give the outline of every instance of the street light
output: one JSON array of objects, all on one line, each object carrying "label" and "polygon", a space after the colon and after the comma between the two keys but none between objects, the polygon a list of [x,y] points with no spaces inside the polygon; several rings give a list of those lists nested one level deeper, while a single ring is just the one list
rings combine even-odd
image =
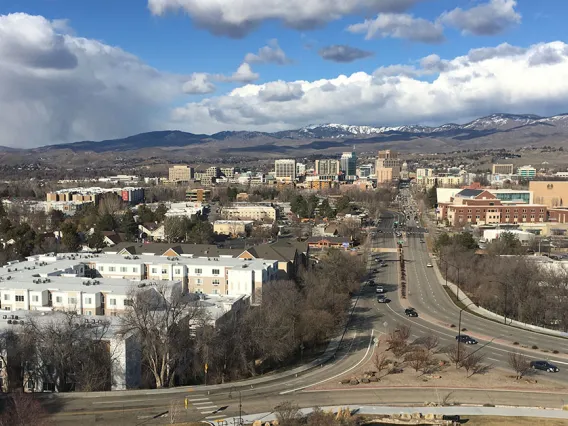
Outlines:
[{"label": "street light", "polygon": [[461,334],[461,326],[462,312],[468,307],[473,304],[475,303],[473,302],[471,302],[459,310],[459,314],[458,329],[458,340],[457,355],[457,359],[460,360],[460,348],[461,342],[460,338]]},{"label": "street light", "polygon": [[445,271],[445,276],[446,288],[448,284],[448,273],[447,275],[448,269],[448,265],[454,267],[457,271],[457,284],[456,286],[457,290],[456,295],[458,303],[460,300],[459,296],[459,292],[460,288],[459,289],[460,281],[459,277],[460,275],[460,268],[455,265],[440,257],[440,261],[444,262],[446,266]]},{"label": "street light", "polygon": [[503,312],[504,316],[504,323],[506,326],[507,322],[507,308],[508,290],[508,286],[509,286],[508,282],[504,282],[497,280],[490,280],[489,282],[493,283],[497,283],[503,285],[505,289],[505,293],[504,308]]}]

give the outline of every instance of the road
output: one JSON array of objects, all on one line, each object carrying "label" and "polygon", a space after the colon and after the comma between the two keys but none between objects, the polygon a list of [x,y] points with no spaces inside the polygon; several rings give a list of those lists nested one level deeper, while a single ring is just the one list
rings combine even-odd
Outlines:
[{"label": "road", "polygon": [[[404,316],[404,304],[396,296],[398,285],[398,265],[393,224],[398,217],[396,213],[386,215],[380,226],[381,231],[373,241],[374,255],[383,258],[388,266],[383,268],[377,267],[374,261],[370,260],[371,269],[379,268],[373,279],[385,286],[392,300],[391,304],[377,304],[375,288],[365,286],[361,291],[344,339],[333,361],[298,376],[278,378],[259,385],[249,385],[245,382],[237,383],[235,387],[203,386],[173,389],[160,392],[144,391],[123,394],[117,392],[84,398],[71,395],[51,395],[51,405],[58,425],[80,424],[84,426],[102,424],[138,425],[165,424],[170,422],[170,414],[175,413],[176,421],[212,420],[270,411],[283,401],[292,400],[305,407],[349,404],[422,404],[426,401],[439,402],[450,394],[453,401],[476,404],[528,405],[559,407],[568,402],[568,394],[558,393],[471,390],[463,389],[368,389],[344,388],[338,391],[315,391],[308,389],[318,384],[332,383],[370,359],[373,354],[373,338],[401,323],[411,324],[413,338],[435,333],[443,346],[455,343],[456,330],[451,328],[449,324],[457,324],[459,310],[448,297],[431,268],[425,267],[429,260],[425,244],[420,243],[421,232],[409,235],[404,245],[409,289],[409,303],[421,314],[417,319]],[[507,344],[514,341],[568,351],[568,346],[563,340],[505,326],[464,312],[462,318],[462,327],[468,328],[468,333],[480,340],[479,348],[495,366],[507,368],[508,353],[517,349]],[[551,356],[550,360],[568,367],[567,359]],[[568,380],[564,367],[554,378]],[[537,351],[524,350],[531,358],[542,357]],[[163,417],[153,418],[167,412]],[[187,399],[187,410],[184,405]]]}]

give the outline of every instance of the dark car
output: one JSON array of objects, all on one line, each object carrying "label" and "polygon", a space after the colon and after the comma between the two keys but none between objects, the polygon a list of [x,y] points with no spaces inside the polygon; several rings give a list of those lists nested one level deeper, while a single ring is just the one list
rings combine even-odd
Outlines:
[{"label": "dark car", "polygon": [[535,361],[532,361],[530,364],[531,368],[540,370],[548,372],[557,372],[559,371],[558,367],[551,363],[547,361],[539,360]]},{"label": "dark car", "polygon": [[377,302],[380,303],[389,303],[392,301],[384,295],[379,295],[377,298]]},{"label": "dark car", "polygon": [[467,335],[461,334],[459,336],[458,334],[455,338],[458,342],[467,344],[469,345],[478,344],[478,341],[475,339]]},{"label": "dark car", "polygon": [[418,313],[416,312],[414,308],[409,308],[405,309],[405,315],[411,317],[418,317]]}]

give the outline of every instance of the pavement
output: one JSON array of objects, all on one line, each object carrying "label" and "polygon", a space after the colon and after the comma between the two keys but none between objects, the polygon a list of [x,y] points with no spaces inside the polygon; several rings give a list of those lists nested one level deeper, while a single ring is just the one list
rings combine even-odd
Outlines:
[{"label": "pavement", "polygon": [[[371,415],[383,415],[420,413],[423,415],[429,414],[458,415],[463,417],[472,416],[490,416],[513,417],[534,417],[552,419],[568,419],[568,411],[544,409],[539,409],[523,407],[482,407],[478,406],[458,407],[432,407],[416,406],[414,407],[345,405],[347,406],[338,406],[320,407],[323,411],[337,413],[340,409],[343,410],[349,409],[352,414]],[[244,424],[249,424],[257,420],[261,420],[265,422],[276,420],[276,415],[272,412],[267,412],[227,419],[226,426],[234,426]],[[308,415],[313,411],[312,407],[299,410],[304,415]],[[213,422],[210,424],[214,425],[217,423]]]},{"label": "pavement", "polygon": [[[54,394],[37,396],[46,400],[58,425],[112,425],[167,424],[173,416],[180,421],[211,421],[234,418],[241,414],[270,412],[274,407],[287,400],[295,401],[302,407],[349,405],[420,405],[426,402],[440,402],[450,396],[452,400],[461,404],[489,404],[559,408],[568,403],[568,393],[559,393],[536,391],[467,389],[459,388],[373,388],[311,389],[316,386],[332,383],[372,358],[374,338],[389,331],[398,324],[411,324],[413,339],[433,333],[438,337],[442,346],[454,343],[457,330],[449,326],[458,322],[460,310],[452,302],[432,268],[426,268],[426,264],[431,260],[424,244],[420,243],[422,232],[410,233],[404,245],[409,295],[407,303],[416,308],[420,316],[416,318],[406,317],[398,296],[398,265],[393,225],[398,214],[386,214],[381,224],[382,231],[373,242],[374,253],[386,261],[387,267],[379,268],[373,279],[385,287],[392,300],[391,304],[377,304],[375,288],[363,286],[343,339],[328,362],[312,363],[311,368],[301,368],[281,373],[224,385],[187,387],[161,390],[146,390],[87,394]],[[562,355],[553,355],[512,346],[513,341],[526,345],[536,344],[541,348],[555,348],[565,354],[568,350],[568,340],[508,327],[463,311],[462,326],[468,328],[468,333],[481,341],[475,348],[482,350],[488,361],[499,367],[508,368],[508,353],[519,350],[534,358],[547,358],[559,365],[561,372],[554,375],[554,379],[567,383],[568,360]]]}]

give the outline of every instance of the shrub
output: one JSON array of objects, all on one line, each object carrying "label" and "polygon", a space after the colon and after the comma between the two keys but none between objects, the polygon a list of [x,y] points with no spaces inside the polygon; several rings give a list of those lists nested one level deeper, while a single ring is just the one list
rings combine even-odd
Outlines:
[{"label": "shrub", "polygon": [[463,332],[466,332],[467,330],[468,329],[464,327],[460,330]]},{"label": "shrub", "polygon": [[515,341],[514,343],[513,341],[513,345],[519,345],[519,342]]},{"label": "shrub", "polygon": [[451,324],[450,327],[452,328],[456,328],[456,325],[455,324]]},{"label": "shrub", "polygon": [[557,350],[553,350],[553,354],[557,354],[560,352]]},{"label": "shrub", "polygon": [[534,350],[538,350],[538,346],[536,345],[532,345],[531,349],[532,348]]}]

